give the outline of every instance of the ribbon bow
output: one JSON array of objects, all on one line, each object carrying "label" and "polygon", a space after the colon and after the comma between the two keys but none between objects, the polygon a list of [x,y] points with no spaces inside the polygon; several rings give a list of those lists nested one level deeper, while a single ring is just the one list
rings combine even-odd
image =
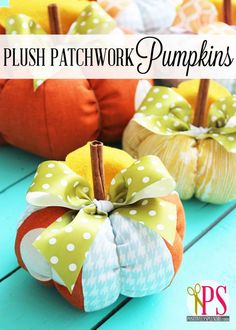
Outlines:
[{"label": "ribbon bow", "polygon": [[193,119],[193,110],[188,102],[182,96],[172,89],[167,87],[152,87],[146,96],[134,117],[134,120],[143,127],[156,134],[165,135],[173,135],[182,134],[194,137],[199,140],[211,138],[218,142],[220,144],[229,152],[236,153],[236,95],[232,95],[225,98],[222,98],[211,104],[208,116],[208,128],[196,127],[191,124]]},{"label": "ribbon bow", "polygon": [[[80,14],[75,22],[71,26],[68,32],[68,34],[72,35],[77,34],[107,34],[113,31],[117,26],[116,21],[109,15],[95,2],[93,2],[86,7]],[[19,14],[12,16],[8,17],[6,21],[6,34],[15,34],[25,35],[34,34],[36,35],[41,34],[46,34],[42,27],[38,24],[30,17],[23,14]],[[44,80],[40,79],[34,79],[34,91],[43,84]]]},{"label": "ribbon bow", "polygon": [[109,200],[99,201],[92,199],[92,191],[87,181],[68,167],[65,162],[57,161],[46,161],[39,166],[33,182],[26,196],[27,202],[32,205],[41,207],[56,206],[66,207],[70,210],[44,230],[40,236],[34,241],[33,245],[48,262],[62,279],[71,293],[87,254],[103,222],[109,217],[118,214],[133,221],[139,222],[153,230],[172,245],[175,238],[177,216],[176,205],[158,198],[172,192],[176,184],[159,159],[154,156],[146,156],[134,163],[128,168],[123,170],[115,176],[111,182],[109,190]]}]

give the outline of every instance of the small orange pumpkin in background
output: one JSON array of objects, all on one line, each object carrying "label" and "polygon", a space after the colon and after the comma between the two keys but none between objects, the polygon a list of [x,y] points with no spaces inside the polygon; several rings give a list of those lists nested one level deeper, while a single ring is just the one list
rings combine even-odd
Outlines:
[{"label": "small orange pumpkin in background", "polygon": [[[121,80],[117,79],[105,80],[94,79],[62,80],[47,80],[34,92],[32,80],[0,80],[0,143],[8,143],[33,153],[47,158],[62,159],[71,151],[93,139],[99,139],[110,144],[120,141],[124,129],[134,113],[134,97],[137,87],[142,88],[142,82],[135,80]],[[107,19],[115,24],[112,18],[96,3],[81,1],[80,11],[84,16],[77,19],[92,19],[87,15],[90,11],[94,15],[101,15],[101,21]],[[0,24],[8,14],[19,14],[19,4],[13,2],[16,7],[3,10],[0,14]],[[39,11],[45,17],[37,17],[41,23],[48,19],[45,16],[46,10]],[[27,6],[31,9],[30,13],[35,15],[34,6],[29,6],[27,1]],[[62,18],[66,15],[66,8],[63,4]],[[69,10],[73,10],[69,7],[73,1],[68,1]],[[43,4],[48,4],[48,0],[44,0]],[[3,27],[1,27],[0,33],[4,33]],[[14,20],[10,27],[14,27]],[[67,18],[66,25],[70,24]],[[75,17],[70,13],[69,17]]]}]

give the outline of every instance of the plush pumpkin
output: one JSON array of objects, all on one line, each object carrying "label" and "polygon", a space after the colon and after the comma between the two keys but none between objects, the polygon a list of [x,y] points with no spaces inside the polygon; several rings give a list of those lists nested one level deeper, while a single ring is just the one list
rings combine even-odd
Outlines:
[{"label": "plush pumpkin", "polygon": [[60,9],[60,13],[63,24],[62,27],[63,33],[67,33],[71,25],[77,18],[82,10],[86,8],[89,4],[89,1],[79,0],[69,0],[65,1],[61,0],[57,0],[53,2],[50,0],[40,0],[30,3],[26,0],[16,1],[18,0],[10,0],[10,7],[1,8],[0,19],[0,26],[5,27],[7,18],[11,16],[19,14],[23,14],[31,17],[35,21],[48,33],[50,33],[50,28],[49,24],[47,7],[52,3],[54,3],[58,5]]},{"label": "plush pumpkin", "polygon": [[168,286],[171,282],[180,265],[183,251],[182,245],[185,223],[184,211],[178,195],[174,191],[175,183],[158,158],[154,156],[146,156],[136,163],[125,151],[104,147],[104,159],[106,184],[106,194],[109,189],[109,201],[97,201],[92,198],[89,147],[88,145],[68,155],[64,163],[52,161],[42,163],[39,167],[31,187],[27,195],[27,200],[31,205],[18,229],[15,248],[19,264],[41,283],[54,286],[63,297],[76,307],[86,311],[94,311],[105,307],[113,303],[122,294],[131,297],[140,297],[158,292]]},{"label": "plush pumpkin", "polygon": [[[151,33],[156,33],[163,30],[171,25],[174,19],[176,13],[176,9],[174,3],[170,0],[115,0],[98,0],[98,3],[106,9],[116,20],[119,26],[134,32],[150,34]],[[161,15],[158,13],[162,13]]]},{"label": "plush pumpkin", "polygon": [[[84,144],[90,140],[98,138],[108,143],[113,143],[120,140],[124,128],[134,113],[134,96],[139,80],[121,80],[117,79],[107,80],[92,79],[68,80],[52,80],[43,81],[36,80],[36,91],[32,80],[0,80],[0,140],[47,158],[63,159],[67,153]],[[78,2],[77,14],[79,9],[83,9],[77,18],[77,22],[87,21],[93,28],[93,33],[99,33],[104,22],[109,23],[107,29],[102,33],[120,33],[114,20],[96,3],[91,3],[83,10],[84,2]],[[30,17],[15,14],[19,12],[19,2],[12,2],[16,7],[14,14],[5,21],[8,33],[15,33],[18,26],[22,27],[19,33],[45,33],[42,27],[34,23]],[[84,26],[78,24],[78,32],[71,29],[71,33],[90,33]],[[43,9],[38,15],[39,22],[48,22]],[[31,7],[27,3],[28,12],[35,15],[38,9],[38,5]],[[8,12],[5,8],[0,14],[2,22]],[[91,21],[95,18],[99,19],[100,23],[96,25]],[[66,14],[67,10],[64,4],[62,13]],[[70,0],[68,4],[71,13],[75,6],[70,7]],[[42,1],[45,6],[47,1]],[[74,14],[69,17],[74,19]],[[11,7],[9,11],[13,14]],[[39,18],[41,13],[43,17]],[[44,23],[43,27],[48,25]]]},{"label": "plush pumpkin", "polygon": [[217,11],[214,5],[207,0],[184,0],[180,6],[178,10],[174,21],[172,26],[185,31],[189,31],[194,33],[198,33],[199,29],[205,26],[216,22],[217,18]]},{"label": "plush pumpkin", "polygon": [[136,158],[149,154],[156,155],[161,159],[177,183],[177,189],[182,199],[188,199],[194,196],[205,202],[220,204],[236,199],[236,178],[235,174],[236,162],[236,97],[231,95],[226,89],[215,82],[211,81],[208,97],[208,108],[204,120],[203,128],[192,125],[199,82],[195,81],[183,82],[177,89],[162,87],[155,87],[151,88],[141,103],[142,95],[137,95],[137,102],[138,111],[125,130],[123,137],[123,148],[131,155]]},{"label": "plush pumpkin", "polygon": [[[174,21],[171,27],[164,32],[167,34],[235,34],[236,32],[234,26],[229,25],[232,21],[231,16],[233,9],[232,7],[230,11],[230,1],[226,0],[220,0],[222,9],[224,8],[225,12],[224,19],[225,22],[219,22],[219,17],[215,5],[207,0],[184,0],[181,4],[178,10]],[[223,85],[232,93],[236,93],[236,80],[230,79],[219,79],[218,82]],[[176,86],[183,80],[175,79],[171,79],[160,82],[167,86]],[[223,19],[223,16],[220,17]]]}]

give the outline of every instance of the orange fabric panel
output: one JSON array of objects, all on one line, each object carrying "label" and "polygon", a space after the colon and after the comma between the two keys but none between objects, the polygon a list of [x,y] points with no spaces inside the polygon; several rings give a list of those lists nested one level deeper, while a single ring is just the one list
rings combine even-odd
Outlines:
[{"label": "orange fabric panel", "polygon": [[71,304],[77,308],[84,310],[84,300],[82,284],[82,270],[81,270],[77,280],[74,287],[72,294],[69,292],[67,288],[55,282],[54,283],[55,286],[62,296]]},{"label": "orange fabric panel", "polygon": [[176,204],[177,208],[177,230],[175,240],[172,246],[167,241],[166,244],[167,246],[170,252],[171,252],[173,263],[175,273],[177,272],[181,264],[183,255],[183,242],[182,244],[183,237],[185,230],[185,215],[183,206],[177,194],[173,194],[165,197],[162,197],[162,199],[173,203]]},{"label": "orange fabric panel", "polygon": [[35,93],[32,86],[32,80],[8,80],[0,94],[0,133],[8,143],[37,154],[51,156],[49,146],[47,132],[45,126],[44,93],[45,85]]},{"label": "orange fabric panel", "polygon": [[90,87],[87,80],[48,80],[46,83],[45,102],[46,116],[46,123],[51,151],[50,154],[53,159],[64,159],[69,152],[78,148],[90,141],[98,138],[99,132],[99,115],[97,107],[97,102],[93,91]]},{"label": "orange fabric panel", "polygon": [[106,143],[111,142],[117,142],[121,137],[124,129],[133,115],[135,111],[134,105],[134,101],[136,89],[138,82],[137,80],[121,80],[117,79],[105,80],[99,80],[90,80],[90,85],[94,92],[96,96],[98,104],[98,108],[100,116],[100,134],[99,138]]}]

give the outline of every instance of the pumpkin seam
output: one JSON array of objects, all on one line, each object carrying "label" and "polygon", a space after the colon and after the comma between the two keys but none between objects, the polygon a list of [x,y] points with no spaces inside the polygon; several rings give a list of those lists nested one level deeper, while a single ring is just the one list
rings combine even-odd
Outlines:
[{"label": "pumpkin seam", "polygon": [[99,119],[98,117],[98,135],[96,136],[101,136],[102,130],[102,113],[99,103],[98,98],[95,92],[95,89],[91,86],[90,81],[89,79],[87,80],[91,91],[93,92],[94,97],[96,101],[96,108],[98,115]]}]

